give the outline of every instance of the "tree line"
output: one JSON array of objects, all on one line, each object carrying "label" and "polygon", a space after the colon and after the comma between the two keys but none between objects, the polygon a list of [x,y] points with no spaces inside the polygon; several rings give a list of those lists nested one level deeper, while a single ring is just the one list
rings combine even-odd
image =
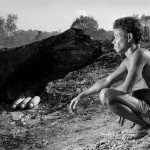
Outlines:
[{"label": "tree line", "polygon": [[[49,37],[53,35],[57,35],[61,33],[61,31],[45,32],[37,30],[33,30],[29,29],[28,31],[20,30],[19,31],[17,26],[18,16],[13,14],[9,14],[5,20],[3,17],[0,17],[0,48],[8,48],[17,47],[23,45],[24,45]],[[80,20],[79,21],[78,23],[75,19],[70,27],[70,28],[74,27],[78,27],[77,26],[85,31],[85,35],[86,34],[90,36],[94,39],[99,40],[111,39],[113,35],[113,32],[111,31],[107,31],[103,29],[98,28],[98,24],[96,20],[92,17],[85,16],[81,16],[76,20]],[[83,23],[80,22],[84,21],[83,22]]]},{"label": "tree line", "polygon": [[[18,18],[18,16],[13,14],[8,14],[7,18],[5,19],[2,17],[0,17],[0,48],[8,48],[17,47],[22,45],[26,45],[33,42],[38,41],[51,36],[53,35],[57,35],[61,33],[61,31],[45,32],[37,30],[31,30],[31,29],[27,31],[22,30],[18,30],[17,24]],[[89,35],[92,38],[96,40],[98,40],[105,41],[106,39],[110,41],[112,41],[114,37],[113,35],[113,31],[107,31],[102,28],[99,28],[98,23],[92,16],[83,16],[81,15],[80,17],[75,19],[71,25],[70,28],[79,28],[83,30],[85,34]],[[139,17],[139,15],[132,15],[132,16],[137,18],[141,21],[143,28],[143,42],[149,42],[150,40],[150,16],[141,15],[143,16]]]},{"label": "tree line", "polygon": [[113,31],[107,31],[102,28],[99,28],[98,23],[92,16],[83,16],[81,15],[80,17],[75,19],[72,24],[71,27],[72,28],[79,28],[85,31],[83,32],[88,35],[92,38],[96,40],[101,40],[103,41],[107,39],[112,40],[113,38]]},{"label": "tree line", "polygon": [[45,32],[37,30],[33,30],[29,29],[28,31],[20,30],[19,31],[17,26],[18,16],[14,14],[8,14],[6,19],[2,17],[0,17],[0,48],[9,48],[16,47],[29,44],[30,43],[34,42],[38,40],[42,40],[43,39],[49,37],[53,35],[56,35],[60,33],[60,31],[46,32],[45,30]]}]

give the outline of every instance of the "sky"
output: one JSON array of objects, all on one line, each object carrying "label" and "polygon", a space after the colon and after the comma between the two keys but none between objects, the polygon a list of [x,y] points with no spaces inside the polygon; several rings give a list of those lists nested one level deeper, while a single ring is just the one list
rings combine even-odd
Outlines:
[{"label": "sky", "polygon": [[98,22],[99,28],[102,28],[106,30],[112,30],[112,25],[115,19],[119,18],[120,17],[130,16],[134,14],[139,14],[139,16],[143,15],[150,15],[150,0],[0,0],[0,17],[8,18],[7,17],[8,14],[14,14],[18,16],[18,18],[17,25],[18,29],[29,30],[29,29],[33,30],[48,31],[46,32],[59,31],[59,30],[62,32],[70,28],[74,20],[82,15],[87,16],[91,16]]}]

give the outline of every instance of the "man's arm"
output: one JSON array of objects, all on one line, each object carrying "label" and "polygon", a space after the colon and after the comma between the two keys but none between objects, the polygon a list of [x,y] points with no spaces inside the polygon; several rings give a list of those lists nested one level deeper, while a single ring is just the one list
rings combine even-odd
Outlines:
[{"label": "man's arm", "polygon": [[139,78],[140,75],[142,75],[143,68],[145,64],[145,62],[143,58],[143,56],[141,52],[142,51],[136,51],[133,55],[131,60],[130,67],[128,71],[128,73],[124,83],[124,87],[123,92],[127,93],[131,93],[132,91],[133,86],[134,86]]},{"label": "man's arm", "polygon": [[117,69],[107,77],[97,81],[95,84],[88,89],[84,91],[81,93],[71,101],[70,106],[70,110],[72,114],[73,112],[73,111],[76,107],[77,104],[80,100],[81,99],[88,96],[99,92],[104,88],[110,87],[112,84],[122,79],[124,75],[125,74],[127,73],[127,69],[125,63],[126,65],[126,58]]},{"label": "man's arm", "polygon": [[124,76],[125,75],[127,74],[126,59],[125,59],[117,69],[112,73],[108,76],[104,78],[99,80],[93,85],[88,89],[84,91],[80,94],[79,93],[78,97],[83,98],[93,94],[99,93],[103,88],[107,88],[111,86],[112,84],[121,80]]}]

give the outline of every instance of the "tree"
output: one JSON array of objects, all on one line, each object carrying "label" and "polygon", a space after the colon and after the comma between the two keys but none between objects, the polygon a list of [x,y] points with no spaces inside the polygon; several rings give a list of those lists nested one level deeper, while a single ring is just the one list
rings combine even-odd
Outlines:
[{"label": "tree", "polygon": [[40,40],[41,36],[42,38],[42,31],[39,31],[38,29],[37,34],[35,37],[36,42],[37,41]]},{"label": "tree", "polygon": [[140,20],[141,23],[143,28],[143,35],[142,40],[145,42],[149,42],[150,38],[150,16],[147,16],[143,14],[140,18],[138,14],[133,14],[132,17],[134,17]]},{"label": "tree", "polygon": [[4,37],[5,33],[4,35],[5,31],[5,22],[4,18],[0,17],[0,49],[2,46],[4,41],[5,35]]},{"label": "tree", "polygon": [[96,20],[92,17],[88,16],[80,16],[80,17],[75,19],[71,26],[71,28],[78,28],[84,30],[84,33],[92,37],[93,37],[94,33],[97,32],[98,28],[98,24]]},{"label": "tree", "polygon": [[140,20],[142,24],[142,25],[146,26],[150,26],[150,16],[148,16],[142,15],[140,19]]},{"label": "tree", "polygon": [[107,39],[110,39],[108,40],[113,41],[114,39],[114,35],[113,31],[107,31]]},{"label": "tree", "polygon": [[139,19],[140,19],[139,14],[133,14],[132,17]]},{"label": "tree", "polygon": [[146,42],[148,42],[150,38],[150,30],[149,26],[144,26],[143,29],[143,40]]},{"label": "tree", "polygon": [[2,16],[0,19],[0,33],[1,31],[0,38],[0,44],[1,44],[0,46],[3,47],[12,47],[13,45],[13,37],[14,37],[17,30],[17,26],[16,23],[18,18],[17,15],[12,14],[8,14],[7,18],[5,20]]},{"label": "tree", "polygon": [[146,42],[150,40],[150,16],[148,16],[142,15],[140,19],[140,21],[143,27],[143,40],[146,41]]}]

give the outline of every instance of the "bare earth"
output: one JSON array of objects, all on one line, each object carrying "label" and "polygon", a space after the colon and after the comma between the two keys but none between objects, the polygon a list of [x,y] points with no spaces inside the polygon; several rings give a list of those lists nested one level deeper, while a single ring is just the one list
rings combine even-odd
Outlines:
[{"label": "bare earth", "polygon": [[[141,139],[137,140],[128,141],[123,138],[125,134],[123,134],[126,130],[130,130],[131,122],[126,121],[123,127],[120,127],[117,123],[117,116],[113,114],[106,108],[101,105],[98,99],[98,95],[95,95],[85,99],[78,105],[77,110],[77,115],[70,114],[68,108],[69,102],[61,108],[60,106],[54,111],[49,111],[52,110],[47,103],[42,103],[38,109],[30,111],[10,111],[5,108],[1,107],[0,120],[0,150],[146,150],[150,149],[150,134]],[[68,83],[62,85],[67,89],[62,95],[68,95],[69,101],[73,98],[69,95],[76,93],[77,94],[84,87],[88,87],[87,80],[93,82],[104,75],[111,71],[101,68],[101,72],[97,71],[89,69],[89,71],[86,75],[79,79],[81,76],[81,71],[79,76],[78,74],[78,81],[75,79],[76,82],[78,82],[78,87],[72,84],[72,90],[69,86],[67,90],[68,85],[74,81],[70,80],[66,82]],[[60,86],[63,80],[59,80],[59,81],[53,85],[59,85],[59,90],[57,87],[57,93],[64,89]],[[59,97],[60,99],[63,97]],[[77,91],[74,90],[77,89]]]}]

